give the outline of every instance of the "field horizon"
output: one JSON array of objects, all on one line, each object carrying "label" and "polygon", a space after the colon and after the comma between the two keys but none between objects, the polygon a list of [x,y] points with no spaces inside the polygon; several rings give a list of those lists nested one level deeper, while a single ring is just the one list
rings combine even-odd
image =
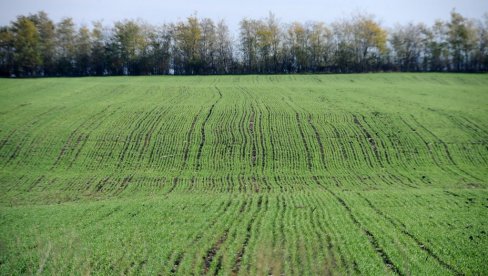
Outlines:
[{"label": "field horizon", "polygon": [[421,274],[437,275],[482,274],[488,273],[488,119],[488,75],[475,73],[361,73],[357,74],[285,74],[251,75],[74,77],[15,79],[0,79],[0,274],[162,274],[266,275]]}]

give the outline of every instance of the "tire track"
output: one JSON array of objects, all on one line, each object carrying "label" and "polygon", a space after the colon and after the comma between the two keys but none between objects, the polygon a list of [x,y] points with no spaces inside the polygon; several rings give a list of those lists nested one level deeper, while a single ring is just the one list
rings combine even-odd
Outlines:
[{"label": "tire track", "polygon": [[[7,154],[8,158],[6,162],[4,163],[4,167],[8,165],[16,159],[19,154],[24,147],[23,146],[28,140],[28,136],[24,135],[20,141],[16,146],[14,150],[11,154]],[[41,121],[42,118],[46,115],[59,108],[55,107],[54,107],[38,115],[24,126],[19,129],[29,129]],[[7,142],[7,140],[2,143],[2,148],[4,147]],[[65,107],[61,107],[58,109],[62,109]],[[9,139],[11,138],[10,136]]]},{"label": "tire track", "polygon": [[[226,229],[224,232],[214,245],[207,251],[206,256],[202,257],[204,258],[204,265],[203,274],[207,274],[209,270],[213,260],[219,250],[221,246],[226,240],[228,235],[229,229]],[[215,274],[219,274],[218,273],[219,268],[218,267],[215,273]]]},{"label": "tire track", "polygon": [[98,122],[98,127],[101,123],[101,119],[95,120],[102,114],[101,118],[106,117],[105,112],[110,108],[110,104],[102,110],[89,117],[85,120],[76,128],[71,132],[63,146],[55,161],[51,167],[51,170],[58,166],[61,160],[66,154],[67,151],[73,152],[81,141],[86,140],[88,136],[87,134],[81,133],[77,135],[79,131],[83,128],[89,128],[94,125]]},{"label": "tire track", "polygon": [[265,140],[262,123],[263,119],[262,118],[262,112],[260,112],[259,114],[258,123],[259,121],[258,126],[260,134],[261,153],[261,165],[262,173],[264,173],[266,165],[266,155],[267,149],[265,146]]},{"label": "tire track", "polygon": [[[229,199],[226,204],[225,200],[220,204],[217,215],[213,217],[213,218],[210,223],[207,224],[206,228],[201,230],[192,240],[190,244],[191,245],[195,245],[202,238],[204,233],[210,228],[214,227],[218,220],[219,220],[223,217],[222,216],[226,214],[228,209],[232,204],[233,203],[232,198],[229,198]],[[186,251],[182,252],[178,252],[173,262],[173,265],[170,271],[170,274],[174,274],[178,272],[179,267],[181,263],[185,257]],[[228,229],[224,231],[224,234],[227,236]],[[220,246],[223,242],[219,245],[219,249],[221,247]],[[204,255],[204,260],[206,259]],[[216,249],[215,254],[217,250]]]},{"label": "tire track", "polygon": [[135,126],[124,141],[124,146],[122,151],[119,156],[119,162],[117,166],[119,169],[122,165],[123,167],[123,162],[125,161],[126,157],[129,153],[129,148],[134,147],[133,138],[133,137],[137,137],[139,132],[139,129],[143,124],[151,115],[151,114],[157,110],[157,106],[151,110],[150,111],[145,113],[145,115],[141,117],[135,122]]},{"label": "tire track", "polygon": [[[351,269],[342,251],[339,246],[334,246],[331,236],[330,231],[331,226],[327,223],[327,219],[323,212],[319,212],[315,213],[315,212],[320,206],[320,198],[317,194],[313,194],[311,198],[313,198],[315,202],[316,206],[312,210],[310,213],[312,224],[315,225],[315,221],[317,221],[319,229],[324,233],[326,241],[327,249],[327,256],[331,256],[333,264],[337,265],[337,261],[334,252],[337,252],[342,265],[343,265],[348,275],[352,274]],[[353,267],[355,274],[361,274],[354,260]],[[316,214],[317,220],[314,220],[314,214]]]},{"label": "tire track", "polygon": [[312,159],[308,144],[305,137],[302,127],[302,125],[300,117],[297,111],[295,114],[300,134],[303,144],[305,148],[307,159],[307,167],[309,171],[312,171]]},{"label": "tire track", "polygon": [[327,167],[325,160],[325,156],[324,147],[320,137],[320,135],[317,128],[316,127],[313,123],[311,114],[309,114],[308,119],[307,121],[314,131],[315,136],[318,144],[319,146],[321,160],[325,170]]},{"label": "tire track", "polygon": [[485,181],[481,179],[468,172],[467,172],[461,168],[459,166],[453,159],[448,147],[446,143],[431,131],[417,121],[413,115],[411,117],[414,122],[428,133],[442,145],[446,154],[447,157],[451,164],[453,164],[458,170],[467,175],[478,181],[484,182]]},{"label": "tire track", "polygon": [[255,114],[253,106],[251,104],[251,112],[249,124],[249,130],[251,138],[251,145],[252,149],[251,156],[251,166],[254,167],[256,166],[257,151],[256,144],[255,134],[254,130],[255,122]]},{"label": "tire track", "polygon": [[202,110],[201,108],[198,113],[194,116],[190,129],[187,134],[185,146],[183,152],[184,152],[183,156],[183,160],[182,169],[183,170],[186,168],[188,160],[189,154],[190,145],[191,137],[194,131],[196,122],[201,113],[201,109]]},{"label": "tire track", "polygon": [[[87,133],[82,133],[78,138],[75,145],[73,146],[73,150],[77,149],[76,150],[73,157],[68,166],[68,168],[71,168],[79,156],[82,150],[86,144],[90,136],[93,132],[95,130],[99,128],[105,120],[113,115],[118,110],[114,110],[109,114],[101,118],[104,118],[99,120],[98,120],[86,127],[88,129]],[[107,109],[109,108],[108,106]]]},{"label": "tire track", "polygon": [[198,149],[197,153],[196,162],[196,169],[197,171],[201,169],[201,161],[200,161],[202,153],[202,150],[204,146],[206,139],[205,127],[210,117],[211,116],[215,106],[222,98],[222,94],[220,90],[216,86],[215,88],[219,95],[219,97],[211,106],[208,113],[207,114],[201,128],[201,142]]},{"label": "tire track", "polygon": [[381,164],[382,163],[376,142],[366,128],[361,124],[356,115],[353,114],[353,120],[354,122],[364,134],[366,136],[367,140],[371,147],[371,149],[372,149],[377,161]]},{"label": "tire track", "polygon": [[[237,253],[236,259],[233,266],[231,273],[231,275],[238,275],[239,272],[241,268],[242,258],[243,258],[245,254],[251,238],[253,228],[256,220],[261,210],[260,211],[263,201],[263,195],[260,195],[257,202],[256,206],[257,206],[256,210],[252,215],[252,216],[247,225],[245,238],[243,242],[242,246]],[[267,205],[267,199],[265,204]]]},{"label": "tire track", "polygon": [[365,200],[370,208],[374,210],[374,212],[381,216],[396,228],[400,230],[402,233],[410,238],[416,243],[418,247],[425,252],[431,257],[437,261],[441,266],[448,270],[452,273],[458,275],[462,275],[464,274],[457,270],[452,266],[444,261],[429,248],[426,244],[422,242],[416,237],[414,235],[407,231],[406,227],[403,223],[399,222],[398,223],[375,206],[364,196],[357,192],[356,194],[364,200]]},{"label": "tire track", "polygon": [[409,129],[415,133],[418,138],[422,141],[426,148],[429,155],[432,159],[437,167],[448,174],[453,173],[452,171],[448,171],[445,167],[440,164],[436,157],[433,153],[432,149],[429,143],[423,138],[421,134],[417,132],[415,128],[408,123],[407,123],[405,119],[400,117],[400,119]]},{"label": "tire track", "polygon": [[365,227],[361,224],[353,214],[351,208],[347,205],[345,201],[336,194],[330,190],[325,186],[321,184],[317,177],[313,176],[312,178],[315,182],[318,185],[324,189],[336,199],[343,207],[352,221],[363,233],[367,238],[370,244],[377,254],[382,260],[385,266],[389,269],[394,273],[398,275],[405,275],[399,269],[397,265],[393,262],[389,256],[385,251],[380,245],[376,237]]},{"label": "tire track", "polygon": [[[271,148],[271,170],[274,171],[275,171],[276,167],[275,165],[276,157],[275,147],[273,138],[273,134],[271,120],[272,116],[271,115],[271,110],[269,106],[265,105],[266,111],[267,109],[268,131],[268,137],[270,142]],[[264,163],[264,159],[263,157],[263,161]]]}]

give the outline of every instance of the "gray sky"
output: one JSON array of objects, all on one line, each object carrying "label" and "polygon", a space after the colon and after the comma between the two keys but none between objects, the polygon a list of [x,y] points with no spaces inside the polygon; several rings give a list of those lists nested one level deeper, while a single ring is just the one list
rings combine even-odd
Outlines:
[{"label": "gray sky", "polygon": [[103,20],[105,24],[124,19],[142,19],[150,23],[157,24],[176,21],[185,18],[195,12],[200,17],[209,17],[215,20],[224,19],[229,25],[232,30],[236,30],[239,20],[245,17],[252,18],[264,18],[271,11],[283,22],[319,20],[328,23],[341,18],[345,18],[353,13],[361,12],[372,13],[386,26],[393,27],[396,23],[423,22],[430,25],[437,19],[448,19],[450,11],[454,8],[466,17],[475,18],[481,18],[484,13],[488,12],[488,0],[404,0],[400,1],[388,0],[345,0],[341,1],[321,0],[301,0],[297,1],[283,0],[168,0],[139,0],[135,1],[125,0],[0,0],[0,25],[6,25],[18,15],[25,15],[42,10],[46,11],[54,21],[58,21],[63,17],[71,17],[79,24],[89,24],[95,20]]}]

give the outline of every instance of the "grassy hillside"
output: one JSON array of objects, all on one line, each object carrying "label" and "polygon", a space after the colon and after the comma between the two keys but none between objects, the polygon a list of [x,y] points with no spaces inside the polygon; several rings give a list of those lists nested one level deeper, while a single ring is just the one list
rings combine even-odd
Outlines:
[{"label": "grassy hillside", "polygon": [[296,275],[333,273],[338,274],[485,274],[488,269],[488,76],[455,74],[364,74],[344,75],[66,78],[54,79],[0,79],[0,274],[38,273],[151,274],[277,274]]}]

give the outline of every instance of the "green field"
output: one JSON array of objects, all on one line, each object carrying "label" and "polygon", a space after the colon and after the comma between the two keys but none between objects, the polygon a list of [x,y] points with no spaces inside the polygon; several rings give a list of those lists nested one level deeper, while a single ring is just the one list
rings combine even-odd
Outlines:
[{"label": "green field", "polygon": [[405,275],[488,274],[488,256],[488,74],[398,74],[157,77],[57,78],[35,79],[0,79],[0,274],[155,274],[288,275],[331,274]]}]

